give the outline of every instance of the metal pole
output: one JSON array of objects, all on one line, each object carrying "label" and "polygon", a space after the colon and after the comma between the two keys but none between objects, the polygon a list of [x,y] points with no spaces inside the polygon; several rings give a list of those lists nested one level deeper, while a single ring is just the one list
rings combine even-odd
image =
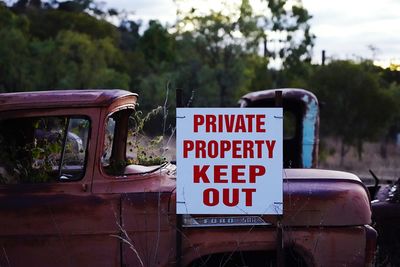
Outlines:
[{"label": "metal pole", "polygon": [[[176,265],[177,267],[181,267],[182,265],[182,215],[177,213],[176,218]],[[183,107],[183,98],[182,89],[176,89],[176,108]]]},{"label": "metal pole", "polygon": [[181,107],[183,107],[183,94],[182,89],[176,89],[176,108]]},{"label": "metal pole", "polygon": [[282,91],[280,90],[276,90],[275,93],[275,107],[282,107],[283,101]]},{"label": "metal pole", "polygon": [[[283,267],[285,266],[284,257],[284,244],[283,233],[283,229],[281,221],[282,217],[278,215],[277,225],[276,236],[276,251],[277,263],[277,267]],[[283,105],[283,98],[282,91],[276,89],[275,94],[275,107],[282,107]]]}]

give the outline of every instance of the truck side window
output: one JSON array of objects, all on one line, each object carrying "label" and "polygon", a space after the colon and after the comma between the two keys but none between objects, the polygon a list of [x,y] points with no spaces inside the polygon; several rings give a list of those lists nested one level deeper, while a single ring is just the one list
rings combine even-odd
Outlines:
[{"label": "truck side window", "polygon": [[90,127],[88,118],[74,118],[63,116],[58,117],[28,117],[0,120],[0,184],[37,183],[76,180],[80,179],[84,176],[87,143]]},{"label": "truck side window", "polygon": [[104,149],[102,157],[102,163],[103,167],[106,167],[110,165],[110,159],[111,157],[114,140],[115,124],[116,126],[115,120],[113,117],[109,117],[105,128],[104,148]]},{"label": "truck side window", "polygon": [[68,129],[65,141],[64,150],[64,154],[62,154],[62,161],[59,179],[66,180],[76,180],[81,178],[84,176],[86,160],[86,153],[87,149],[90,126],[88,120],[84,118],[71,118],[69,121]]},{"label": "truck side window", "polygon": [[104,146],[103,150],[101,163],[106,173],[110,175],[125,175],[148,172],[157,168],[165,162],[165,158],[161,156],[162,152],[154,148],[155,143],[163,141],[160,139],[152,139],[146,136],[142,133],[143,123],[146,121],[136,116],[133,109],[123,109],[110,114],[105,124]]},{"label": "truck side window", "polygon": [[123,109],[111,114],[107,119],[105,127],[104,145],[101,162],[103,167],[108,174],[115,175],[122,174],[124,169],[127,164],[126,155],[125,157],[128,126],[128,122],[129,116],[133,111],[133,109]]}]

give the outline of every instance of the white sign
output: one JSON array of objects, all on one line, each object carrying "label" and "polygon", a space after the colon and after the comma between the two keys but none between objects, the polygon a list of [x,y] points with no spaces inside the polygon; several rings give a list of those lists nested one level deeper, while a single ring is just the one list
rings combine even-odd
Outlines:
[{"label": "white sign", "polygon": [[283,166],[282,150],[283,142],[283,119],[282,108],[177,108],[177,214],[282,214],[283,210],[282,184],[283,180]]}]

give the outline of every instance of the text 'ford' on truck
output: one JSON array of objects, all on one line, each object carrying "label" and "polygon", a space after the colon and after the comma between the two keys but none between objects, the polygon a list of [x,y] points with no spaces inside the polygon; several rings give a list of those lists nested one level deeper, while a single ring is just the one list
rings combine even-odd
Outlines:
[{"label": "text 'ford' on truck", "polygon": [[[314,169],[317,163],[318,135],[318,104],[315,96],[305,90],[295,89],[281,89],[286,131],[284,142],[284,213],[282,217],[272,216],[189,215],[177,216],[175,210],[175,165],[167,162],[150,166],[139,165],[129,147],[136,125],[131,121],[138,95],[124,90],[75,90],[0,94],[0,266],[284,266],[371,266],[374,257],[376,233],[369,225],[371,221],[370,200],[365,187],[357,176],[348,173]],[[274,105],[275,90],[247,94],[240,101],[242,107],[268,107]]]}]

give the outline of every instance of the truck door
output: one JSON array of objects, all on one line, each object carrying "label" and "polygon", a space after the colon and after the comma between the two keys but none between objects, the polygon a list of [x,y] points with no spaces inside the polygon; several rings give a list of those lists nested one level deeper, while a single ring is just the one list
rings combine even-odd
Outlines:
[{"label": "truck door", "polygon": [[112,201],[91,194],[91,182],[93,174],[93,156],[88,151],[94,151],[94,144],[89,144],[90,140],[95,140],[96,136],[92,129],[97,127],[96,117],[78,115],[77,111],[72,115],[45,115],[30,113],[17,112],[10,116],[0,115],[0,253],[0,266],[115,266],[120,264],[119,249],[119,240],[115,236],[118,228],[115,222],[119,216],[119,202],[117,198]]},{"label": "truck door", "polygon": [[170,164],[152,162],[151,166],[145,166],[136,161],[135,140],[137,134],[135,121],[132,117],[133,109],[119,109],[115,112],[111,111],[108,116],[105,116],[103,137],[99,139],[98,147],[102,147],[100,155],[100,168],[95,168],[92,192],[106,199],[120,196],[120,206],[119,237],[121,241],[121,263],[125,266],[173,266],[175,251],[175,234],[174,227],[175,211],[169,211],[170,198],[175,186],[175,177],[171,174],[175,168]]}]

